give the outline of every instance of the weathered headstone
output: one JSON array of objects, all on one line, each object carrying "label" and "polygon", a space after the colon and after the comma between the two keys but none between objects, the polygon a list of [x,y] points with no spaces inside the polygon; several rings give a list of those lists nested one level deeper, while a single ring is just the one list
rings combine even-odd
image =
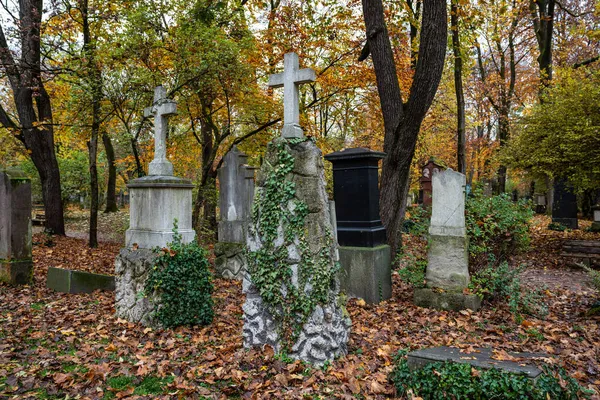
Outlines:
[{"label": "weathered headstone", "polygon": [[[289,356],[317,365],[321,365],[346,352],[350,328],[350,320],[339,292],[338,267],[338,255],[331,220],[330,205],[325,188],[324,166],[321,152],[312,140],[302,140],[298,127],[284,129],[283,137],[274,139],[269,145],[257,178],[257,185],[253,207],[253,218],[248,235],[248,273],[244,275],[243,288],[246,298],[244,306],[244,347],[271,345],[276,352],[286,352]],[[301,79],[287,71],[292,60],[292,71],[297,71],[297,55],[286,54],[284,82],[296,85]],[[298,97],[292,92],[290,101],[287,89],[283,101],[294,109],[285,114],[284,125],[288,123],[287,114],[298,116]],[[307,77],[315,73],[304,72]]]},{"label": "weathered headstone", "polygon": [[592,207],[593,215],[593,222],[590,228],[590,231],[595,232],[600,232],[600,205],[596,205]]},{"label": "weathered headstone", "polygon": [[535,196],[536,200],[536,205],[535,212],[538,214],[544,214],[546,211],[546,198],[545,194],[538,194]]},{"label": "weathered headstone", "polygon": [[28,284],[33,282],[32,240],[31,223],[32,210],[31,189],[31,181],[22,171],[15,169],[2,169],[0,173],[0,280],[13,284]]},{"label": "weathered headstone", "polygon": [[465,224],[465,196],[464,191],[466,183],[465,175],[449,169],[443,172],[433,172],[433,200],[431,221],[429,231],[429,239],[428,262],[426,273],[427,288],[415,290],[415,303],[420,306],[440,309],[457,310],[468,308],[475,310],[480,307],[481,299],[475,295],[464,295],[463,290],[469,285],[468,256],[468,243]]},{"label": "weathered headstone", "polygon": [[378,163],[386,154],[362,148],[353,148],[329,154],[325,158],[333,164],[333,180],[336,211],[339,251],[342,270],[340,277],[342,289],[350,296],[364,299],[367,303],[376,303],[391,298],[391,257],[390,248],[386,243],[386,231],[380,218],[379,206]]},{"label": "weathered headstone", "polygon": [[422,168],[422,172],[420,180],[420,202],[424,207],[428,207],[432,205],[432,179],[434,172],[444,170],[444,167],[438,164],[431,158]]},{"label": "weathered headstone", "polygon": [[247,156],[235,147],[224,157],[223,166],[218,170],[219,188],[219,198],[220,220],[218,224],[218,241],[214,249],[216,258],[215,267],[217,274],[227,279],[242,279],[246,264],[244,253],[248,226],[251,216],[251,210],[254,193],[254,168],[247,166]]},{"label": "weathered headstone", "polygon": [[177,224],[177,230],[183,244],[195,240],[195,232],[192,227],[192,183],[188,180],[173,176],[173,167],[166,157],[166,133],[168,129],[168,116],[173,115],[177,109],[174,101],[167,99],[165,89],[160,86],[155,89],[154,104],[145,110],[145,115],[155,115],[155,152],[154,159],[150,164],[148,176],[133,180],[127,185],[130,196],[130,226],[126,233],[126,247],[121,250],[115,261],[116,299],[116,316],[132,322],[140,322],[146,325],[153,325],[152,314],[155,305],[151,295],[144,297],[142,293],[150,270],[157,256],[151,249],[165,247],[173,241],[175,220]]},{"label": "weathered headstone", "polygon": [[571,229],[578,229],[578,221],[577,216],[578,210],[577,197],[572,186],[564,179],[556,179],[554,183],[552,211],[552,222],[561,224]]}]

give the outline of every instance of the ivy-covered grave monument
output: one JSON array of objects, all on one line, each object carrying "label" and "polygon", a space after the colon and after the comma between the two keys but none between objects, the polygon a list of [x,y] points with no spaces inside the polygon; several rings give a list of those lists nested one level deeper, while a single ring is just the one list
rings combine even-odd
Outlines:
[{"label": "ivy-covered grave monument", "polygon": [[325,188],[324,165],[321,152],[312,140],[305,138],[299,123],[298,84],[315,81],[315,72],[309,69],[298,70],[298,55],[291,53],[285,55],[284,72],[270,77],[269,86],[284,87],[284,125],[282,135],[269,143],[263,163],[258,173],[250,227],[247,239],[247,254],[248,270],[243,279],[243,289],[246,295],[244,309],[244,347],[271,345],[276,351],[318,366],[346,353],[351,324],[340,289],[338,274],[339,268],[337,246],[334,237],[328,197]]},{"label": "ivy-covered grave monument", "polygon": [[[176,103],[166,97],[166,91],[161,85],[155,89],[153,106],[145,109],[145,116],[154,116],[155,140],[154,160],[150,163],[148,176],[133,180],[127,185],[130,192],[130,225],[126,233],[126,244],[115,260],[115,299],[116,316],[129,321],[151,326],[157,325],[156,315],[159,299],[145,288],[159,256],[153,249],[166,248],[169,243],[190,243],[195,240],[195,232],[192,228],[192,194],[193,184],[188,180],[173,176],[173,166],[167,158],[166,147],[166,135],[168,128],[168,117],[176,113]],[[173,231],[177,223],[177,234]]]}]

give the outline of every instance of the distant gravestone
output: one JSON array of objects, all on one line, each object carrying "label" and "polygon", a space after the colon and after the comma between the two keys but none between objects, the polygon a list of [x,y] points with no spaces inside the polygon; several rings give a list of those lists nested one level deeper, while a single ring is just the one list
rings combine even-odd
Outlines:
[{"label": "distant gravestone", "polygon": [[242,279],[246,264],[244,253],[248,225],[251,218],[252,204],[254,193],[254,168],[247,166],[247,155],[240,151],[235,145],[224,158],[223,165],[218,171],[219,187],[219,200],[220,220],[218,224],[218,241],[215,246],[215,268],[218,275],[230,279]]},{"label": "distant gravestone", "polygon": [[432,159],[431,159],[422,167],[422,171],[420,179],[420,201],[423,206],[428,207],[432,205],[432,178],[434,173],[445,169],[444,167],[438,164]]},{"label": "distant gravestone", "polygon": [[593,222],[590,228],[590,231],[595,232],[600,232],[600,205],[596,205],[592,207],[593,213]]},{"label": "distant gravestone", "polygon": [[32,241],[31,222],[32,211],[31,188],[31,181],[22,171],[15,169],[0,170],[0,280],[13,284],[29,284],[33,282]]},{"label": "distant gravestone", "polygon": [[552,222],[561,224],[571,229],[578,229],[578,220],[577,216],[578,210],[577,197],[572,186],[564,179],[555,179],[553,191],[554,191],[552,209]]},{"label": "distant gravestone", "polygon": [[307,80],[314,80],[314,72],[307,70],[298,71],[298,59],[296,54],[285,54],[285,73],[270,78],[270,83],[285,87],[284,102],[286,109],[282,136],[270,142],[257,178],[253,218],[247,238],[248,256],[248,272],[244,275],[243,290],[245,294],[243,335],[245,348],[272,346],[276,352],[285,352],[291,357],[316,365],[322,365],[338,356],[346,354],[350,330],[350,320],[341,297],[337,269],[338,256],[329,202],[325,188],[325,175],[321,152],[312,140],[303,140],[301,128],[297,125],[298,107],[297,84]]},{"label": "distant gravestone", "polygon": [[458,310],[469,308],[475,310],[480,307],[481,300],[478,296],[462,294],[469,283],[468,258],[468,244],[465,223],[465,188],[466,182],[465,175],[449,169],[442,172],[433,173],[432,213],[429,231],[429,239],[428,262],[426,273],[427,288],[415,290],[415,303],[420,306],[439,309]]},{"label": "distant gravestone", "polygon": [[176,113],[176,105],[174,101],[166,98],[166,91],[161,85],[155,89],[153,105],[145,110],[145,116],[154,116],[155,138],[155,151],[154,158],[149,167],[149,175],[132,181],[127,185],[130,197],[130,226],[126,233],[126,246],[120,252],[115,261],[115,286],[116,316],[132,322],[139,322],[146,325],[154,325],[153,313],[156,304],[152,294],[144,295],[145,282],[157,256],[151,249],[167,247],[174,237],[174,222],[178,226],[177,230],[183,244],[195,240],[195,232],[192,227],[192,190],[194,186],[189,180],[173,176],[173,167],[166,156],[166,134],[168,130],[168,117]]}]

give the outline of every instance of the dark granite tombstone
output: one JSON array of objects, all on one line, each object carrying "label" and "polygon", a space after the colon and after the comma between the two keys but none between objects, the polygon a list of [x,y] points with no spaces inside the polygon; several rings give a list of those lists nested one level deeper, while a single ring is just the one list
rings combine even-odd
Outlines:
[{"label": "dark granite tombstone", "polygon": [[32,243],[31,221],[32,213],[31,188],[30,180],[22,171],[14,169],[0,170],[0,280],[13,284],[28,284],[33,282]]},{"label": "dark granite tombstone", "polygon": [[420,204],[427,207],[431,207],[432,203],[432,179],[434,171],[444,170],[445,168],[440,165],[435,163],[433,159],[430,159],[427,164],[422,167],[422,174],[420,179],[420,183],[421,187],[419,196]]},{"label": "dark granite tombstone", "polygon": [[343,269],[341,284],[348,295],[361,298],[370,303],[375,303],[391,297],[391,261],[390,248],[386,244],[386,233],[379,214],[378,163],[386,154],[363,148],[352,148],[330,154],[324,157],[333,164],[334,195],[337,223],[337,233],[341,265]]},{"label": "dark granite tombstone", "polygon": [[556,179],[554,185],[554,196],[552,208],[552,223],[559,223],[571,229],[578,229],[578,221],[577,216],[578,210],[577,197],[571,185],[564,179]]}]

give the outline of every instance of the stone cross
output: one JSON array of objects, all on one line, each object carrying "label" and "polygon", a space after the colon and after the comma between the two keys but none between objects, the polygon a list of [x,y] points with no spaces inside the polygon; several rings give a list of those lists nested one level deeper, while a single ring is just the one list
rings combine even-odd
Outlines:
[{"label": "stone cross", "polygon": [[316,79],[316,75],[313,69],[299,69],[299,59],[297,53],[287,53],[284,57],[284,72],[277,74],[270,75],[268,86],[276,88],[284,86],[284,125],[282,135],[285,138],[303,138],[303,131],[299,124],[299,92],[298,85],[305,83],[314,82]]},{"label": "stone cross", "polygon": [[169,176],[173,176],[173,165],[166,157],[166,139],[168,128],[168,117],[172,115],[176,114],[176,104],[173,100],[166,98],[166,89],[160,85],[154,89],[154,96],[153,105],[144,109],[144,117],[154,116],[155,142],[155,149],[154,158],[149,167],[149,175]]}]

